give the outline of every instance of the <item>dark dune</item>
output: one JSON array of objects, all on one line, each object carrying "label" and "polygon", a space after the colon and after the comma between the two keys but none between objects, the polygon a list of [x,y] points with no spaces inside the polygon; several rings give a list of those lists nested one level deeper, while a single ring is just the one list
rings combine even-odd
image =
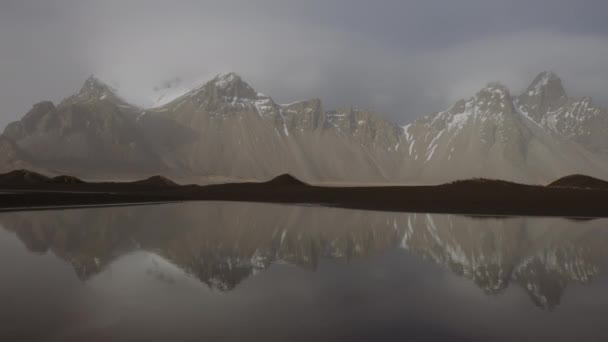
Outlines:
[{"label": "dark dune", "polygon": [[283,174],[281,175],[276,177],[266,182],[266,184],[273,185],[281,186],[288,185],[308,185],[308,183],[306,183],[289,174]]},{"label": "dark dune", "polygon": [[553,186],[526,185],[498,180],[478,179],[459,181],[437,186],[381,186],[359,187],[330,187],[309,185],[288,174],[279,176],[267,182],[253,183],[233,183],[202,186],[196,185],[179,185],[161,176],[152,177],[141,181],[120,183],[53,182],[43,175],[21,171],[0,176],[0,205],[0,210],[29,210],[49,207],[87,205],[117,205],[139,203],[193,201],[238,201],[295,204],[314,204],[324,206],[371,210],[462,214],[483,216],[526,215],[574,217],[608,217],[608,189]]},{"label": "dark dune", "polygon": [[0,185],[7,186],[14,186],[31,185],[48,183],[51,178],[35,172],[27,170],[16,170],[0,175]]},{"label": "dark dune", "polygon": [[76,177],[64,175],[57,176],[52,178],[33,171],[21,169],[9,172],[4,174],[0,174],[0,185],[5,186],[25,186],[49,184],[84,184],[85,182]]},{"label": "dark dune", "polygon": [[143,180],[132,182],[132,184],[141,185],[153,186],[168,187],[178,186],[178,184],[167,178],[163,176],[157,175],[158,176],[153,176]]},{"label": "dark dune", "polygon": [[511,188],[515,187],[528,186],[523,184],[507,181],[495,179],[477,178],[469,179],[459,180],[444,184],[439,186],[447,187],[456,188],[477,189],[475,188],[499,189]]},{"label": "dark dune", "polygon": [[577,174],[563,177],[553,182],[548,185],[550,187],[568,187],[579,188],[602,189],[608,189],[608,182],[600,179],[584,175]]},{"label": "dark dune", "polygon": [[81,184],[86,183],[80,179],[76,177],[71,176],[61,175],[62,176],[57,176],[50,179],[49,181],[50,183],[61,184]]}]

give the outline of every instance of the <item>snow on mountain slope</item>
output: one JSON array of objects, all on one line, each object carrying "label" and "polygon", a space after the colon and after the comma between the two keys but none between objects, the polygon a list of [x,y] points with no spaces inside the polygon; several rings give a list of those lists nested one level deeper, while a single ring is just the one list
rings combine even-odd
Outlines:
[{"label": "snow on mountain slope", "polygon": [[415,177],[434,182],[441,182],[457,179],[476,177],[498,178],[522,182],[544,183],[561,175],[576,173],[594,174],[605,176],[606,162],[566,138],[548,131],[517,109],[507,88],[499,84],[492,84],[477,93],[474,97],[460,101],[447,111],[424,117],[405,127],[406,140],[410,145],[406,154],[415,161]]},{"label": "snow on mountain slope", "polygon": [[591,99],[587,97],[579,99],[568,97],[562,85],[561,79],[553,73],[545,72],[539,75],[525,92],[514,100],[520,111],[531,118],[545,128],[580,144],[592,151],[604,155],[608,155],[608,139],[606,135],[608,131],[608,110],[594,105]]}]

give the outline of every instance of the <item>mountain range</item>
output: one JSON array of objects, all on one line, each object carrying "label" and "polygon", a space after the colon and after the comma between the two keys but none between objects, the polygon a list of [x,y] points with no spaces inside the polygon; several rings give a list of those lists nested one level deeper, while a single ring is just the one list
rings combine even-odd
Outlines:
[{"label": "mountain range", "polygon": [[608,179],[608,112],[587,98],[578,99],[567,96],[560,78],[551,72],[540,73],[522,95],[512,95],[506,87],[498,83],[490,84],[468,99],[461,100],[445,111],[424,116],[405,126],[396,125],[374,112],[347,107],[331,111],[325,110],[319,98],[288,104],[278,104],[270,97],[259,92],[235,73],[221,74],[201,86],[186,92],[167,85],[170,95],[158,94],[157,107],[144,109],[125,101],[116,90],[94,77],[88,78],[80,91],[56,105],[48,101],[37,103],[21,120],[8,124],[0,138],[0,171],[27,167],[50,173],[67,173],[86,178],[139,178],[153,174],[162,174],[171,178],[210,181],[221,179],[268,179],[287,172],[309,182],[379,183],[436,183],[474,177],[496,178],[527,183],[546,183],[568,174],[584,174]]}]

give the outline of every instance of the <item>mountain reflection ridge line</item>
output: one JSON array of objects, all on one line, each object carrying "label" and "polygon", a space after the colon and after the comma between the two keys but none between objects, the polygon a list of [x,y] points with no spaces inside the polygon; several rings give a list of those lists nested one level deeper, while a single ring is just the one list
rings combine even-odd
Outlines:
[{"label": "mountain reflection ridge line", "polygon": [[58,211],[2,213],[0,221],[5,230],[14,232],[30,251],[38,253],[52,253],[71,265],[79,278],[84,281],[110,268],[117,259],[136,251],[149,251],[168,261],[212,288],[221,291],[233,291],[244,281],[275,264],[288,263],[310,270],[316,270],[320,261],[327,259],[346,262],[373,258],[390,250],[400,249],[433,262],[472,281],[485,293],[494,295],[502,293],[511,285],[517,285],[527,293],[534,304],[544,309],[553,310],[558,306],[568,283],[587,283],[603,272],[606,253],[603,247],[608,240],[608,233],[603,228],[607,220],[576,221],[557,218],[477,218],[449,215],[372,212],[328,208],[246,203],[225,203],[211,202],[131,207],[77,209]]}]

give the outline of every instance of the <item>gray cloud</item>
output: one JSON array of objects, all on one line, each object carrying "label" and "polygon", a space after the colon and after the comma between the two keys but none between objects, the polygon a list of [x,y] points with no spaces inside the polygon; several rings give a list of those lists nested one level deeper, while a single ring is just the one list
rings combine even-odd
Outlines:
[{"label": "gray cloud", "polygon": [[500,80],[517,92],[521,91],[539,71],[550,69],[561,75],[571,95],[590,95],[600,103],[607,103],[608,69],[603,58],[608,51],[608,25],[602,17],[608,6],[601,1],[532,0],[498,1],[466,0],[457,2],[433,0],[406,1],[320,0],[298,1],[135,1],[5,0],[0,3],[0,127],[24,114],[34,102],[47,99],[56,101],[76,91],[87,76],[92,73],[119,85],[130,99],[143,103],[154,85],[177,76],[190,83],[202,82],[220,72],[237,71],[260,91],[271,95],[280,103],[313,97],[320,97],[328,108],[351,105],[375,110],[402,124],[423,114],[443,109],[459,98],[469,96],[490,81]]}]

